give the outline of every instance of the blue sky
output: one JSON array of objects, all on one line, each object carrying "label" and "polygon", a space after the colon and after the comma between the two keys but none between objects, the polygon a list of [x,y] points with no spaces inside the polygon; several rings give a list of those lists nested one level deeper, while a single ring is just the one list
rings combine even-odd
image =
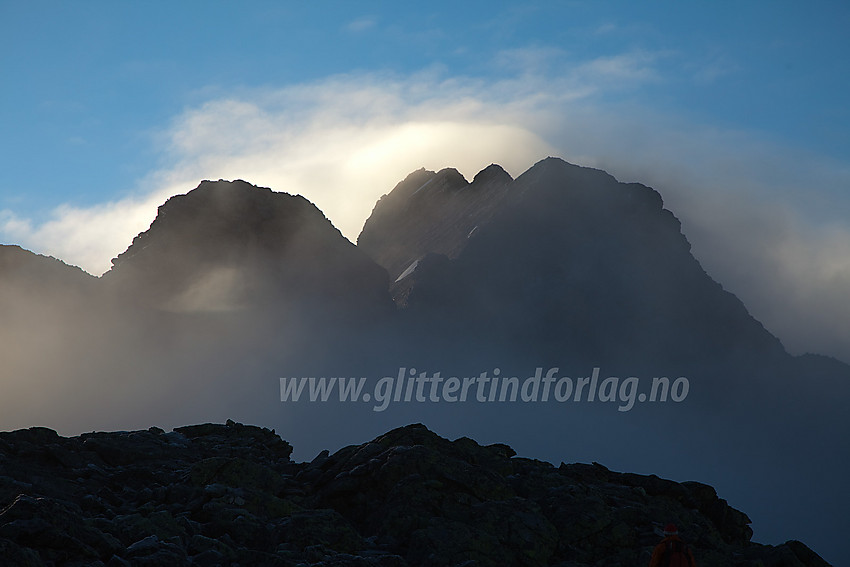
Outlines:
[{"label": "blue sky", "polygon": [[678,217],[702,264],[795,352],[818,351],[850,359],[850,194],[850,38],[850,5],[843,2],[325,2],[51,2],[0,0],[0,242],[19,244],[99,274],[154,217],[156,208],[170,195],[191,190],[201,179],[236,178],[309,197],[353,241],[377,199],[414,168],[456,167],[468,178],[493,161],[515,175],[549,154],[606,170],[624,181],[639,181],[655,187]]}]

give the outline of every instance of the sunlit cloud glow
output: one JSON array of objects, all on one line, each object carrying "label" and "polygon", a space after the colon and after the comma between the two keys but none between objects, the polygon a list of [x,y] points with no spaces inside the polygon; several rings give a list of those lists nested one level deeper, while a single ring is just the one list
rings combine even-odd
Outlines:
[{"label": "sunlit cloud glow", "polygon": [[[140,180],[133,196],[88,208],[59,207],[41,224],[5,211],[0,218],[3,237],[40,253],[50,254],[101,275],[139,232],[147,228],[167,196],[190,191],[203,179],[241,179],[279,191],[305,195],[353,242],[377,200],[414,169],[455,167],[469,179],[490,163],[498,163],[515,176],[549,154],[580,164],[603,168],[623,181],[638,181],[655,187],[679,218],[699,260],[716,280],[741,297],[750,310],[794,352],[817,351],[850,359],[850,337],[845,327],[850,317],[850,290],[850,230],[831,206],[850,177],[845,168],[759,138],[758,134],[728,131],[628,105],[602,104],[594,96],[614,83],[638,85],[660,80],[654,64],[665,54],[633,52],[580,63],[554,79],[544,73],[491,82],[473,78],[442,78],[438,69],[408,76],[348,75],[277,89],[246,90],[211,99],[176,116],[158,136],[167,164]],[[537,60],[543,67],[562,54],[532,50],[502,54],[502,63]],[[805,183],[816,183],[825,204],[806,196]]]}]

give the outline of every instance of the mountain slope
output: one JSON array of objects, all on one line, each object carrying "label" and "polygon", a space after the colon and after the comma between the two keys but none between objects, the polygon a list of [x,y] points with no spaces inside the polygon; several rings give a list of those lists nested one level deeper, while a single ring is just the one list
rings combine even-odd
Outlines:
[{"label": "mountain slope", "polygon": [[[464,185],[458,180],[446,190],[438,181],[458,178],[448,170],[427,177],[422,171],[413,174],[377,204],[357,243],[386,268],[397,285],[407,283],[402,303],[434,326],[456,331],[453,340],[472,334],[487,335],[487,342],[528,350],[545,357],[566,352],[591,359],[640,358],[678,362],[722,356],[727,359],[776,357],[785,352],[780,343],[749,315],[742,303],[708,276],[695,259],[674,215],[664,208],[659,193],[642,185],[620,183],[608,174],[552,158],[541,161],[514,181],[494,165],[481,172],[472,184]],[[409,190],[424,179],[420,190]]]},{"label": "mountain slope", "polygon": [[83,300],[95,287],[97,279],[78,268],[51,257],[36,254],[13,245],[0,245],[0,306],[8,316],[11,310],[19,309],[23,311],[32,308],[57,308],[68,307]]},{"label": "mountain slope", "polygon": [[[155,221],[99,280],[51,260],[8,248],[0,256],[16,259],[1,276],[6,318],[0,408],[3,429],[42,424],[69,432],[140,427],[154,420],[165,425],[236,418],[289,431],[297,446],[308,452],[357,440],[417,420],[452,435],[507,440],[521,453],[556,461],[567,453],[577,460],[605,462],[618,470],[659,473],[670,478],[703,478],[747,509],[761,533],[757,537],[778,543],[793,534],[836,558],[847,551],[840,535],[850,528],[839,494],[850,459],[844,401],[850,394],[850,368],[836,361],[816,356],[794,357],[698,264],[677,220],[654,190],[639,184],[622,184],[606,173],[549,158],[513,180],[499,166],[490,166],[468,183],[456,170],[416,171],[377,204],[355,248],[309,201],[241,182],[208,182],[163,204]],[[570,379],[576,390],[558,399],[482,397],[474,388],[501,372],[501,386],[535,377],[539,371]],[[400,387],[385,410],[374,410],[391,381],[420,374],[434,376],[433,388],[402,399]],[[647,397],[656,378],[685,384],[677,396]],[[470,384],[464,403],[436,387],[438,383]],[[302,397],[282,402],[284,380],[300,380]],[[806,492],[786,488],[806,484]]]},{"label": "mountain slope", "polygon": [[409,288],[406,277],[427,253],[438,253],[454,259],[462,251],[468,240],[481,224],[488,222],[503,200],[512,179],[500,166],[492,165],[483,170],[469,183],[454,169],[445,169],[435,173],[421,169],[412,173],[389,193],[379,200],[358,238],[357,245],[390,273],[393,297],[398,304],[404,305]]},{"label": "mountain slope", "polygon": [[32,419],[45,419],[41,409],[51,405],[51,396],[62,392],[63,388],[52,388],[48,385],[58,377],[69,378],[68,369],[69,363],[78,359],[80,353],[91,352],[93,343],[99,333],[100,323],[97,313],[98,280],[77,267],[70,266],[54,258],[35,254],[16,246],[0,245],[0,362],[0,415],[6,424],[23,424]]},{"label": "mountain slope", "polygon": [[205,181],[189,193],[171,198],[161,207],[149,230],[136,237],[132,245],[113,261],[113,267],[102,279],[123,295],[165,311],[236,311],[244,309],[268,308],[270,304],[313,302],[317,308],[354,310],[379,307],[385,300],[386,274],[342,236],[315,206],[304,198],[257,187],[242,181]]},{"label": "mountain slope", "polygon": [[[461,416],[446,407],[427,414],[428,423],[463,422],[467,434],[500,435],[538,454],[551,455],[556,449],[578,451],[586,460],[603,460],[628,470],[653,470],[684,479],[712,470],[711,481],[745,504],[770,536],[779,538],[792,523],[836,557],[848,552],[836,535],[850,528],[846,515],[830,495],[842,484],[839,471],[850,464],[849,424],[842,401],[850,394],[850,366],[834,361],[788,355],[779,340],[750,315],[741,301],[708,275],[693,256],[680,224],[655,190],[636,183],[621,183],[606,173],[548,157],[506,185],[497,204],[472,235],[457,236],[433,249],[412,246],[393,255],[419,261],[402,279],[406,287],[400,311],[408,341],[422,347],[406,357],[410,366],[448,376],[475,376],[482,371],[523,378],[551,368],[578,383],[598,368],[600,382],[612,376],[622,388],[601,402],[593,385],[562,403],[466,403]],[[395,200],[392,220],[379,207],[366,226],[404,226],[419,210],[404,192],[384,198]],[[688,379],[687,396],[679,402],[652,403],[649,384],[657,377]],[[818,479],[806,496],[776,498],[800,478]],[[640,380],[630,407],[622,385],[626,376]],[[823,517],[831,526],[827,532],[807,528]],[[388,242],[405,242],[388,229],[381,237]],[[374,259],[382,260],[380,247],[369,246]],[[431,196],[437,207],[447,199],[438,194]],[[458,234],[434,226],[435,234]],[[616,404],[632,408],[620,415]]]},{"label": "mountain slope", "polygon": [[[276,410],[277,374],[326,368],[354,368],[369,354],[364,345],[375,343],[394,313],[386,272],[343,237],[314,205],[305,199],[242,182],[206,182],[184,195],[174,196],[161,206],[149,230],[136,237],[130,247],[114,261],[113,268],[98,279],[48,259],[17,251],[30,262],[17,262],[1,275],[7,283],[0,291],[10,298],[0,306],[20,313],[19,321],[7,317],[2,332],[8,334],[0,348],[10,350],[0,374],[7,395],[0,399],[2,427],[23,427],[34,421],[70,432],[98,428],[124,428],[160,415],[173,420],[211,418],[226,408],[241,407],[253,413]],[[83,282],[86,293],[73,302],[74,311],[57,308],[51,298],[58,289],[63,297],[76,297],[72,275]],[[50,279],[57,270],[66,277]]]}]

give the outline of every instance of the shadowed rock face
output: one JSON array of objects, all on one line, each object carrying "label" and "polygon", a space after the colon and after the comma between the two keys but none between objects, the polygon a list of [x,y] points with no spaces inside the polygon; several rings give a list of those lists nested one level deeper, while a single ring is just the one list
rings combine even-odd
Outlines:
[{"label": "shadowed rock face", "polygon": [[12,413],[29,414],[32,419],[44,419],[35,415],[33,408],[46,398],[42,393],[32,392],[58,371],[53,361],[61,361],[64,366],[79,352],[92,347],[87,337],[97,335],[100,324],[93,310],[98,304],[98,279],[75,267],[69,266],[54,258],[34,254],[17,246],[0,245],[0,390],[0,415],[8,419]]},{"label": "shadowed rock face", "polygon": [[[0,277],[5,287],[16,285],[23,287],[31,287],[40,285],[47,287],[84,286],[91,283],[97,279],[78,268],[68,265],[61,261],[51,257],[34,254],[14,245],[0,245]],[[46,292],[37,288],[36,292]]]},{"label": "shadowed rock face", "polygon": [[448,442],[419,424],[395,429],[367,443],[323,453],[307,464],[290,461],[291,446],[269,430],[229,422],[224,425],[209,424],[181,427],[167,433],[155,427],[145,431],[85,434],[68,439],[42,427],[0,434],[0,498],[8,504],[0,512],[0,550],[9,565],[264,565],[275,566],[314,565],[435,566],[471,564],[482,566],[610,565],[647,564],[659,524],[675,521],[702,566],[754,565],[794,567],[827,565],[803,544],[794,541],[775,547],[751,544],[747,517],[719,498],[712,487],[694,482],[680,484],[653,476],[616,473],[598,464],[552,464],[517,457],[507,445],[481,446],[467,437]]},{"label": "shadowed rock face", "polygon": [[[804,529],[819,523],[810,515],[825,516],[831,533],[843,533],[847,514],[834,502],[847,458],[846,419],[849,367],[821,356],[794,357],[695,261],[679,224],[655,191],[642,185],[620,183],[606,173],[549,158],[514,180],[498,166],[490,166],[468,183],[456,170],[414,172],[378,203],[355,248],[309,201],[242,182],[209,182],[164,204],[150,229],[139,236],[102,279],[14,247],[0,247],[0,355],[3,359],[0,416],[6,430],[41,423],[71,433],[96,429],[132,429],[156,421],[164,425],[215,420],[228,415],[289,431],[297,445],[311,451],[416,420],[457,434],[506,438],[526,453],[553,459],[570,450],[584,460],[603,460],[623,470],[657,471],[679,479],[711,475],[711,482],[744,503],[760,526],[773,521],[774,533],[786,534],[789,525],[819,548],[841,539]],[[497,502],[477,508],[484,527],[466,526],[473,512],[451,508],[455,498],[472,506],[483,494],[458,492],[458,470],[418,489],[452,521],[429,529],[431,520],[406,525],[384,498],[416,499],[373,470],[376,489],[351,479],[391,455],[374,455],[338,478],[309,467],[309,505],[336,509],[297,518],[286,525],[293,542],[317,527],[347,522],[338,551],[358,549],[365,534],[390,534],[386,544],[411,565],[427,563],[432,543],[456,532],[476,544],[479,561],[491,561],[493,546],[522,564],[522,557],[568,557],[587,562],[583,540],[562,534],[544,499],[508,479],[478,478],[498,494]],[[619,414],[616,403],[395,403],[384,413],[372,412],[372,403],[324,403],[280,403],[277,377],[359,376],[374,381],[413,368],[466,377],[500,366],[503,376],[530,377],[536,367],[554,368],[577,381],[599,365],[605,376],[688,376],[692,394],[681,404],[636,404],[630,413]],[[744,545],[746,529],[719,504],[702,510],[706,491],[689,486],[695,508],[711,519],[725,545]],[[402,473],[453,456],[415,448]],[[646,518],[637,532],[604,532],[622,545],[648,545]],[[444,446],[418,430],[404,430],[412,437],[397,446]],[[777,497],[802,477],[810,484],[805,497]],[[500,513],[516,504],[522,518],[506,519],[510,534],[503,533]],[[395,532],[372,508],[396,518],[409,532]],[[568,515],[569,523],[599,527],[593,520]],[[628,493],[626,510],[646,504]],[[157,542],[136,540],[135,554]],[[513,459],[509,468],[519,474],[523,460]],[[770,553],[796,553],[790,546]],[[823,468],[824,454],[835,461]]]},{"label": "shadowed rock face", "polygon": [[[353,359],[352,351],[363,351],[363,344],[373,342],[372,333],[382,333],[395,309],[389,296],[387,273],[341,234],[319,210],[304,198],[257,187],[243,181],[205,181],[189,193],[170,198],[160,209],[149,230],[136,237],[130,247],[113,261],[114,267],[102,277],[102,285],[114,301],[130,311],[129,317],[145,321],[149,329],[139,343],[144,347],[150,336],[178,345],[171,364],[161,371],[176,374],[178,379],[252,360],[276,373],[289,369],[295,357],[304,364]],[[223,376],[234,375],[242,372],[228,369]]]},{"label": "shadowed rock face", "polygon": [[315,206],[302,198],[240,182],[204,182],[185,195],[175,196],[162,205],[150,229],[139,235],[105,275],[98,279],[51,258],[41,257],[13,246],[0,248],[0,355],[4,361],[0,376],[5,391],[0,403],[0,416],[6,428],[42,423],[77,431],[92,429],[86,422],[98,420],[101,427],[118,427],[133,415],[144,421],[168,413],[175,419],[186,411],[210,412],[210,407],[232,405],[242,395],[254,407],[272,399],[256,382],[290,370],[296,358],[305,366],[356,361],[357,356],[394,315],[386,271],[341,235]]},{"label": "shadowed rock face", "polygon": [[36,320],[40,317],[30,310],[37,309],[43,311],[45,315],[73,309],[91,300],[98,279],[76,267],[70,266],[55,258],[34,254],[17,246],[9,245],[0,245],[0,311],[7,322],[19,316]]},{"label": "shadowed rock face", "polygon": [[541,161],[514,181],[496,165],[485,169],[468,185],[452,170],[413,173],[378,203],[357,243],[387,269],[395,283],[394,298],[425,325],[446,330],[455,344],[466,344],[462,337],[483,337],[488,346],[547,357],[569,354],[596,360],[668,360],[680,362],[715,359],[734,360],[783,356],[783,346],[749,315],[742,303],[708,276],[691,254],[678,220],[664,207],[659,193],[643,185],[620,183],[604,172],[572,165],[554,157]]},{"label": "shadowed rock face", "polygon": [[505,197],[512,179],[500,166],[492,165],[480,172],[470,184],[454,169],[444,169],[436,173],[421,169],[412,173],[389,193],[379,200],[358,239],[358,246],[389,272],[393,297],[397,304],[404,306],[414,278],[409,277],[426,254],[433,253],[442,254],[450,258],[456,258],[479,227],[488,222]]},{"label": "shadowed rock face", "polygon": [[[460,221],[435,214],[430,234],[441,235],[433,247],[425,237],[410,238],[419,211],[450,201],[445,190],[420,207],[429,184],[417,192],[409,188],[429,178],[409,178],[378,204],[359,241],[392,275],[405,268],[392,291],[410,335],[437,355],[416,358],[416,369],[463,367],[473,373],[498,366],[507,377],[536,367],[558,367],[567,375],[600,365],[611,376],[688,376],[692,388],[687,403],[637,407],[637,412],[622,420],[590,415],[577,419],[581,432],[564,425],[579,408],[539,407],[513,419],[529,438],[542,422],[547,431],[561,431],[560,447],[576,446],[591,438],[620,452],[639,447],[633,462],[651,470],[659,461],[704,463],[697,468],[720,467],[732,486],[745,486],[740,464],[746,460],[747,476],[785,478],[780,484],[794,483],[804,469],[815,478],[824,475],[804,463],[817,462],[821,453],[846,454],[848,437],[821,433],[847,430],[846,412],[828,391],[850,393],[850,368],[838,363],[827,372],[824,361],[788,355],[779,341],[748,313],[744,305],[706,273],[695,258],[677,220],[654,189],[635,183],[621,183],[606,173],[548,157],[512,181],[507,179],[488,204],[491,208],[472,234],[442,226]],[[809,504],[791,505],[779,516],[760,495],[760,512],[778,527],[786,518],[818,517],[827,507]],[[482,405],[479,419],[499,427],[508,413]],[[826,473],[833,479],[816,488],[823,500],[840,484],[834,462]],[[846,517],[835,506],[829,517],[846,531]],[[658,445],[675,437],[682,443],[662,451]],[[380,227],[387,227],[378,246],[370,240]],[[766,489],[754,480],[749,496]],[[410,270],[395,258],[417,261]]]},{"label": "shadowed rock face", "polygon": [[102,279],[124,297],[157,309],[179,312],[208,311],[238,311],[244,309],[266,309],[275,304],[315,303],[315,310],[378,308],[386,299],[386,274],[340,234],[314,205],[301,197],[257,187],[242,181],[205,181],[188,194],[172,197],[162,206],[149,230],[136,237],[130,247],[113,261],[113,267]]}]

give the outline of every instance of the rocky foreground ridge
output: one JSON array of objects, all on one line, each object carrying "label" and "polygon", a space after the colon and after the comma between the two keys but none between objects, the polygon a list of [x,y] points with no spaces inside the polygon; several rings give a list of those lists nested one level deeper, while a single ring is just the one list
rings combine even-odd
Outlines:
[{"label": "rocky foreground ridge", "polygon": [[676,522],[702,566],[811,566],[827,564],[797,540],[776,547],[752,543],[748,517],[719,498],[712,487],[696,482],[679,483],[652,476],[613,472],[598,464],[552,464],[519,457],[505,444],[482,446],[465,437],[449,442],[419,424],[398,428],[364,444],[346,447],[331,455],[326,451],[307,464],[291,461],[292,447],[271,430],[231,422],[180,427],[168,433],[156,427],[144,431],[92,433],[66,438],[47,428],[36,428],[0,433],[0,565],[20,566],[293,566],[297,565],[426,566],[647,565],[659,523]]}]

